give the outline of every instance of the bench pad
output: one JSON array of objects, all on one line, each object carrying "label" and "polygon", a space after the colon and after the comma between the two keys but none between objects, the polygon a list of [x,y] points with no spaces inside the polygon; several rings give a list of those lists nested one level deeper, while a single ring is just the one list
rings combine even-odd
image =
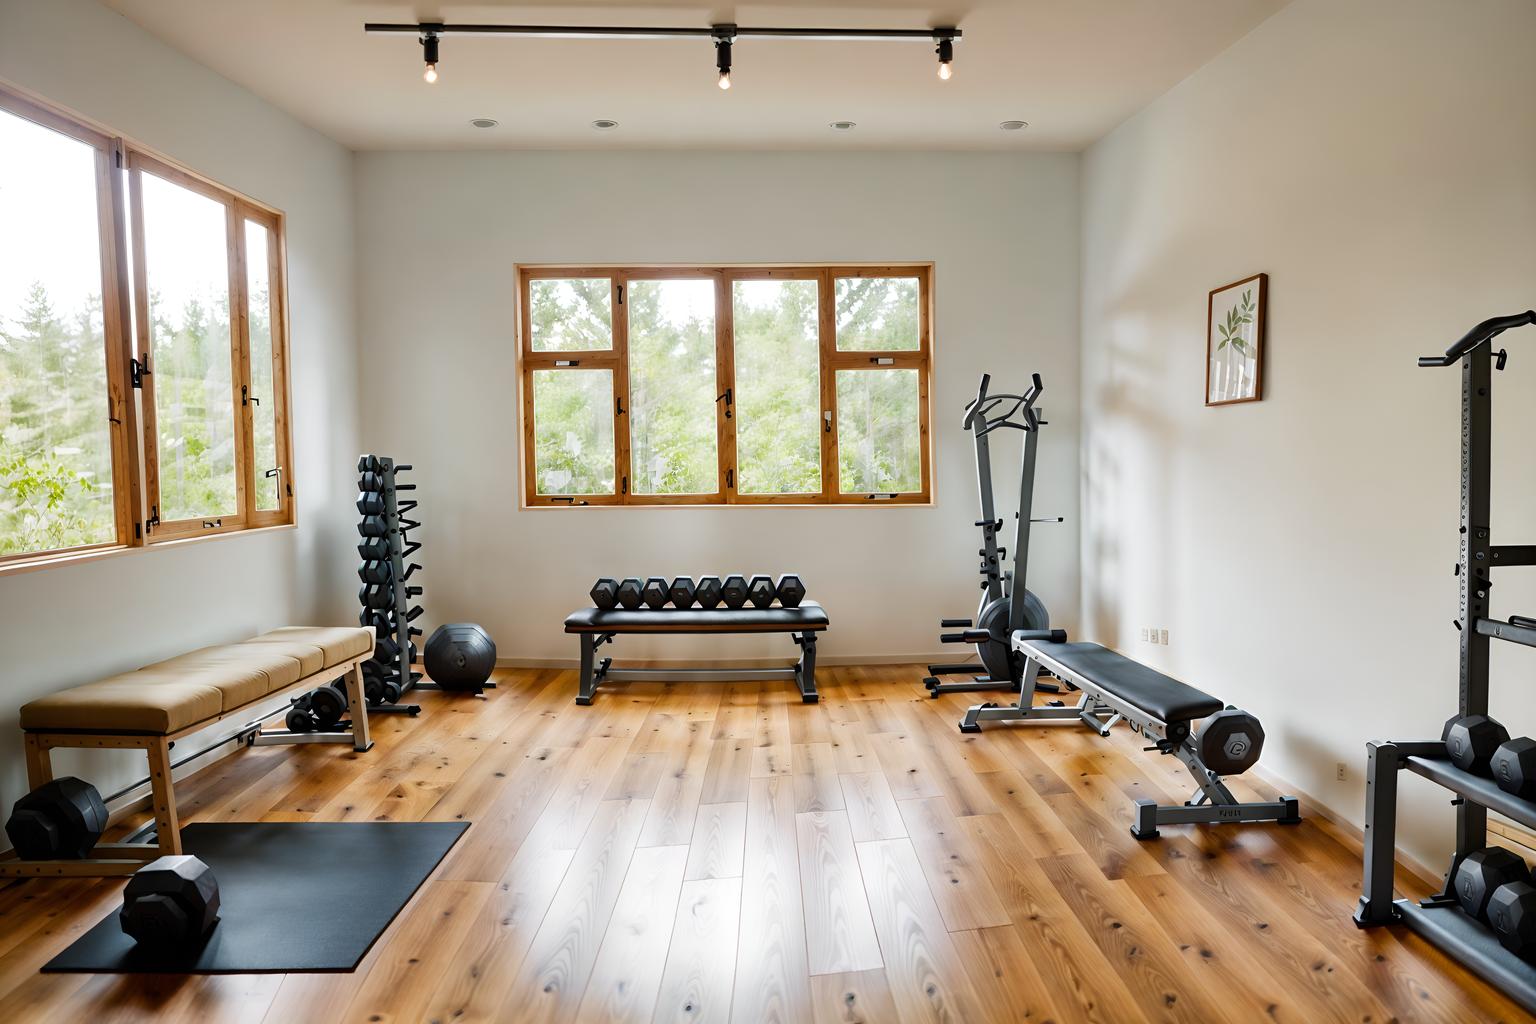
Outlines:
[{"label": "bench pad", "polygon": [[20,711],[20,725],[24,730],[151,734],[171,734],[238,709],[324,669],[373,650],[374,631],[358,627],[287,627],[241,643],[205,648],[140,669],[61,691],[25,704]]},{"label": "bench pad", "polygon": [[1085,642],[1057,643],[1038,641],[1019,641],[1015,647],[1027,655],[1036,652],[1065,669],[1068,680],[1075,675],[1119,697],[1164,723],[1194,721],[1216,713],[1225,706],[1219,699],[1098,644]]},{"label": "bench pad", "polygon": [[821,631],[828,628],[828,617],[820,605],[808,602],[796,608],[688,609],[611,609],[585,608],[572,613],[565,620],[565,633],[671,633],[682,634]]}]

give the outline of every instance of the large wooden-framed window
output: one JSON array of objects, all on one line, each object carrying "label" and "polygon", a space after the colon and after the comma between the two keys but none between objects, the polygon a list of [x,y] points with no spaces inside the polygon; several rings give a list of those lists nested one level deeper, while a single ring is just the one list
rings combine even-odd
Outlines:
[{"label": "large wooden-framed window", "polygon": [[0,573],[160,542],[294,522],[288,413],[287,326],[283,215],[38,99],[0,85],[0,223],[6,228],[0,250]]},{"label": "large wooden-framed window", "polygon": [[927,263],[880,266],[519,266],[517,272],[524,494],[527,506],[718,504],[922,504],[931,500],[930,388],[933,267]]}]

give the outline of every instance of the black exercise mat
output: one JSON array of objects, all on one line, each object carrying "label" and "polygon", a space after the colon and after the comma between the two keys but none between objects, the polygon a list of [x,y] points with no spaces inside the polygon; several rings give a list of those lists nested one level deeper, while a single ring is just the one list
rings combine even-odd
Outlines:
[{"label": "black exercise mat", "polygon": [[117,909],[44,967],[44,972],[173,973],[343,972],[353,970],[373,943],[465,831],[469,823],[194,823],[182,829],[183,850],[209,864],[220,886],[220,920],[202,947],[183,953],[156,953],[141,949],[121,930]]}]

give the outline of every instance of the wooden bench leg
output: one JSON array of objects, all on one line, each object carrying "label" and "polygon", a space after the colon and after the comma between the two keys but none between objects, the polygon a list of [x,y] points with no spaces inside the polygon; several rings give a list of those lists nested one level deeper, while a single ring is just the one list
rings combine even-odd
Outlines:
[{"label": "wooden bench leg", "polygon": [[369,726],[369,718],[361,669],[361,662],[355,662],[344,676],[349,708],[351,715],[354,750],[360,752],[369,750],[372,745]]},{"label": "wooden bench leg", "polygon": [[53,780],[50,749],[37,735],[26,734],[24,738],[24,747],[29,786],[30,789],[35,789]]},{"label": "wooden bench leg", "polygon": [[155,818],[158,844],[161,855],[178,855],[182,853],[179,824],[173,788],[169,740],[164,737],[154,737],[147,741],[146,748],[149,765],[152,803]]}]

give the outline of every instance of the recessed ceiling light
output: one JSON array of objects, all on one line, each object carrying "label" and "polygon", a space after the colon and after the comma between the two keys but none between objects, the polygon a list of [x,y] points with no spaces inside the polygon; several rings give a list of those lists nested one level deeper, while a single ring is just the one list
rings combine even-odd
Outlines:
[{"label": "recessed ceiling light", "polygon": [[481,129],[488,129],[496,127],[499,122],[495,119],[480,117],[470,119],[470,124],[475,127]]},{"label": "recessed ceiling light", "polygon": [[856,123],[852,121],[843,120],[829,123],[829,127],[835,131],[843,132],[847,132],[856,128]]},{"label": "recessed ceiling light", "polygon": [[598,119],[591,122],[591,126],[595,129],[601,131],[609,131],[617,128],[620,124],[616,120],[608,119]]},{"label": "recessed ceiling light", "polygon": [[999,125],[1000,129],[1006,131],[1016,131],[1026,128],[1029,124],[1025,121],[1019,120],[1004,120]]}]

